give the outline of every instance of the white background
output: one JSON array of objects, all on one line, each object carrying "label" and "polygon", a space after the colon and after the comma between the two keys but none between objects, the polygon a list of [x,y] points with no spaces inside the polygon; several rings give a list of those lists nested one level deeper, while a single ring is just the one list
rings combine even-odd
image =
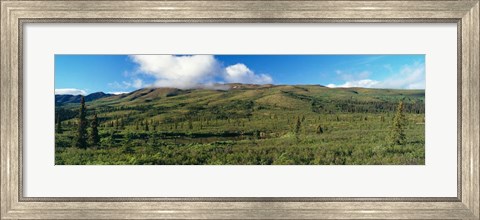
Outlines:
[{"label": "white background", "polygon": [[[456,79],[456,44],[457,32],[455,24],[26,24],[24,43],[24,195],[28,197],[91,197],[115,196],[142,197],[201,197],[205,196],[306,197],[455,197],[457,192],[456,163],[456,126]],[[54,166],[54,54],[426,54],[426,165],[410,166]]]}]

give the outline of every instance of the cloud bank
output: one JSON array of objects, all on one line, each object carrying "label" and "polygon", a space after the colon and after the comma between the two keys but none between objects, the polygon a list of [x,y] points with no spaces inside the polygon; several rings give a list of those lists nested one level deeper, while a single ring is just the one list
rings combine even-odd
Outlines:
[{"label": "cloud bank", "polygon": [[404,66],[398,73],[392,75],[392,76],[381,81],[373,80],[368,78],[369,74],[348,74],[348,76],[355,75],[361,77],[357,78],[353,78],[347,77],[343,79],[349,79],[344,84],[330,84],[326,87],[336,88],[334,87],[353,87],[376,88],[381,88],[404,89],[425,89],[425,67],[423,63],[416,63],[416,64]]},{"label": "cloud bank", "polygon": [[84,90],[72,88],[64,88],[62,89],[55,89],[55,94],[58,95],[85,95],[88,93]]},{"label": "cloud bank", "polygon": [[108,92],[108,94],[119,95],[126,94],[130,92],[122,91],[116,91],[114,92]]},{"label": "cloud bank", "polygon": [[138,72],[144,74],[154,77],[154,82],[149,86],[158,87],[172,87],[184,89],[203,87],[209,87],[209,85],[213,85],[217,82],[240,83],[265,84],[273,81],[269,75],[263,74],[256,74],[244,64],[240,63],[225,67],[212,55],[187,55],[183,56],[165,55],[133,55],[129,57],[134,63],[138,64]]},{"label": "cloud bank", "polygon": [[269,75],[263,74],[256,75],[253,71],[251,71],[246,65],[239,63],[234,65],[228,66],[225,70],[225,74],[224,78],[226,82],[233,83],[243,83],[264,84],[271,83],[273,82],[272,78]]}]

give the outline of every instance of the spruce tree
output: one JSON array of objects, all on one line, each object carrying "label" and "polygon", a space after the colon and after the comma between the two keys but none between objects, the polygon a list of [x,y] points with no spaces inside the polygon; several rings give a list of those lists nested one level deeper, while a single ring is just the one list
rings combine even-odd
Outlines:
[{"label": "spruce tree", "polygon": [[404,106],[402,100],[398,105],[396,111],[395,117],[394,117],[392,126],[391,128],[390,141],[392,145],[401,145],[405,144],[406,137],[405,133],[406,119],[404,112]]},{"label": "spruce tree", "polygon": [[90,141],[91,146],[97,147],[99,146],[100,138],[98,132],[98,121],[97,114],[94,114],[94,116],[91,124]]},{"label": "spruce tree", "polygon": [[87,148],[87,138],[88,140],[87,128],[88,124],[86,118],[86,111],[85,100],[83,96],[81,98],[79,114],[78,119],[78,127],[76,136],[75,141],[75,147],[81,148],[83,149]]}]

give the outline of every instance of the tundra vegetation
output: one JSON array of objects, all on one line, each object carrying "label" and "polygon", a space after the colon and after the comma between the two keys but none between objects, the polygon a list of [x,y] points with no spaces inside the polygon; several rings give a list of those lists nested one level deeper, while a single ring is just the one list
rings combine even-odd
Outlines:
[{"label": "tundra vegetation", "polygon": [[98,165],[102,164],[141,165],[343,165],[425,164],[424,90],[367,89],[363,88],[329,88],[317,85],[265,85],[229,84],[230,90],[201,89],[145,88],[127,94],[106,96],[85,102],[83,96],[79,102],[56,102],[55,164],[60,165]]}]

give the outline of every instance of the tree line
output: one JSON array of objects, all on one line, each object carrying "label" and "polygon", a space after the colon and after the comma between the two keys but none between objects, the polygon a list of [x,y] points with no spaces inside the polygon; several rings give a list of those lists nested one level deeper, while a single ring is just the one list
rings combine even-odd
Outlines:
[{"label": "tree line", "polygon": [[[88,147],[96,147],[100,145],[100,139],[98,127],[99,125],[99,120],[95,111],[91,119],[87,119],[87,109],[84,98],[82,95],[79,110],[77,115],[76,132],[73,141],[73,146],[81,149],[85,149]],[[392,145],[404,145],[406,140],[405,129],[407,122],[405,114],[405,105],[401,100],[396,107],[396,112],[392,122],[388,143]],[[150,121],[147,120],[134,123],[135,130],[154,131],[159,124],[157,121]],[[295,136],[295,140],[299,141],[301,128],[305,121],[305,116],[300,117],[298,116],[294,121],[292,127],[292,132]],[[184,127],[193,130],[193,116],[183,118],[180,122],[175,120],[171,128]],[[125,127],[123,120],[118,120],[118,117],[115,121],[105,124],[105,126],[115,127],[117,130]],[[58,113],[57,118],[56,133],[63,133],[62,122]],[[323,134],[325,129],[320,123],[315,129],[315,133],[319,135]],[[210,120],[206,119],[202,119],[200,125],[201,128],[204,124],[208,125]],[[247,109],[251,108],[253,104],[247,107]],[[337,115],[337,122],[339,119]],[[382,115],[382,122],[384,119]]]}]

